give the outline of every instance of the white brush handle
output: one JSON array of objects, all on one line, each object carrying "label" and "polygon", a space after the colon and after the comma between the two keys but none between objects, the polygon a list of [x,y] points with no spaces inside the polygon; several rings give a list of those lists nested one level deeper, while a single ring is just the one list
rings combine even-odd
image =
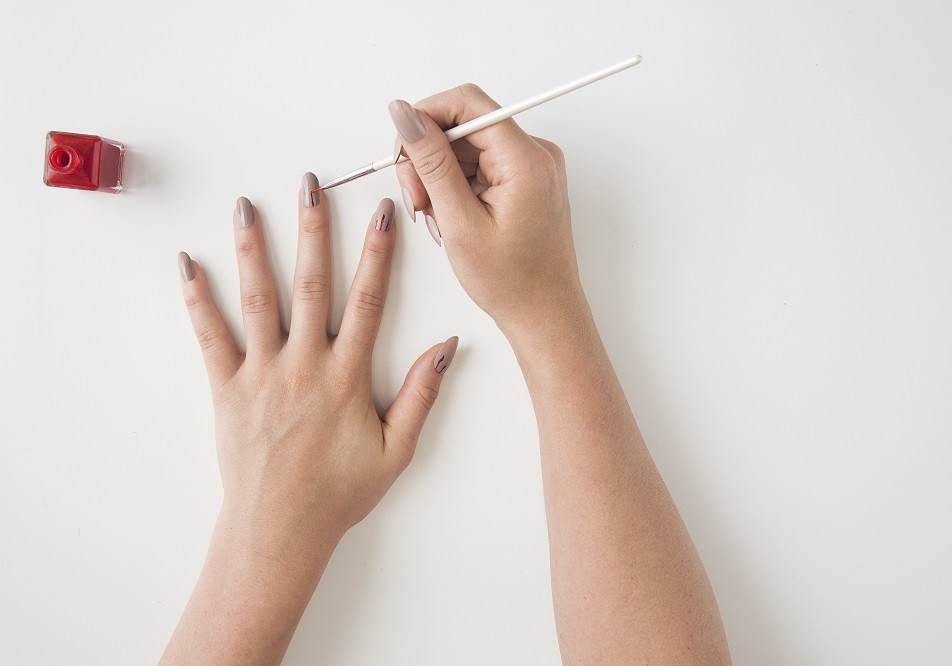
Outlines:
[{"label": "white brush handle", "polygon": [[[568,93],[640,63],[643,59],[639,54],[616,64],[534,96],[522,101],[499,109],[474,119],[445,131],[446,138],[451,142],[513,116],[521,112]],[[372,163],[373,171],[392,166],[396,163],[395,156],[390,154]]]}]

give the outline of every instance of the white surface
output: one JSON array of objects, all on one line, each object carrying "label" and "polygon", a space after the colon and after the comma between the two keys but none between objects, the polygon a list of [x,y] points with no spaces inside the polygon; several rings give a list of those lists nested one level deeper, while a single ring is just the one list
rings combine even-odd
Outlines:
[{"label": "white surface", "polygon": [[[247,194],[262,210],[280,283],[286,290],[293,267],[296,193],[301,173],[309,168],[325,179],[372,159],[394,140],[385,104],[396,96],[412,100],[472,79],[505,104],[638,52],[643,65],[520,116],[527,130],[559,142],[567,153],[580,266],[601,330],[648,442],[707,564],[737,664],[949,663],[952,408],[952,177],[951,7],[947,2],[665,3],[538,3],[264,3],[253,9],[224,4],[20,2],[0,7],[0,207],[2,211],[0,433],[0,658],[4,663],[130,664],[157,660],[195,581],[220,497],[211,412],[201,360],[180,300],[175,253],[184,248],[205,263],[228,318],[238,320],[230,215],[235,197]],[[288,664],[544,664],[558,661],[549,594],[546,539],[534,422],[516,364],[490,321],[469,303],[423,227],[403,220],[390,300],[375,360],[378,396],[388,401],[417,352],[454,333],[463,343],[413,464],[370,518],[350,533],[338,550],[288,652]],[[51,129],[97,133],[128,143],[130,188],[119,196],[48,189],[39,180],[44,136]],[[357,259],[365,223],[380,196],[400,197],[389,172],[334,191],[337,314]]]}]

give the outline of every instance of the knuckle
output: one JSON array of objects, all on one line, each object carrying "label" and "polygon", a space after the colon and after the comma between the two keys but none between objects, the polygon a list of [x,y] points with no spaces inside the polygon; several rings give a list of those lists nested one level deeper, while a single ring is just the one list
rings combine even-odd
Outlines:
[{"label": "knuckle", "polygon": [[221,347],[224,342],[222,333],[212,328],[204,328],[196,330],[196,337],[200,347],[203,352],[210,352],[216,350]]},{"label": "knuckle", "polygon": [[240,407],[244,393],[240,388],[240,383],[235,381],[235,375],[231,377],[222,379],[213,385],[213,398],[216,409],[225,409],[235,407]]},{"label": "knuckle", "polygon": [[416,388],[416,396],[420,405],[428,411],[433,407],[438,396],[438,389],[432,386],[425,384],[419,384]]},{"label": "knuckle", "polygon": [[300,299],[304,301],[309,301],[320,300],[326,297],[330,289],[330,279],[326,274],[320,273],[309,273],[300,276],[297,283],[297,293]]},{"label": "knuckle", "polygon": [[248,257],[257,253],[259,246],[256,240],[252,238],[243,238],[237,242],[236,247],[237,254],[241,257]]},{"label": "knuckle", "polygon": [[463,84],[456,89],[459,96],[463,104],[468,110],[473,111],[473,103],[477,101],[476,107],[480,110],[476,115],[481,115],[486,112],[486,107],[490,107],[494,110],[500,108],[500,105],[478,85],[474,83],[469,82]]},{"label": "knuckle", "polygon": [[296,364],[291,370],[288,376],[287,383],[287,389],[288,395],[292,404],[298,404],[301,399],[313,394],[314,388],[314,376],[307,364]]},{"label": "knuckle", "polygon": [[376,317],[381,315],[384,304],[384,299],[382,295],[366,288],[357,288],[353,296],[352,305],[358,314],[367,317]]},{"label": "knuckle", "polygon": [[322,215],[310,215],[302,219],[300,226],[301,233],[305,235],[323,235],[329,228],[328,220]]},{"label": "knuckle", "polygon": [[467,97],[486,96],[485,92],[476,83],[468,82],[459,86],[458,89],[461,95]]},{"label": "knuckle", "polygon": [[414,160],[414,165],[419,176],[426,181],[433,182],[442,180],[449,174],[452,164],[449,158],[448,150],[437,149],[433,151],[420,155]]},{"label": "knuckle", "polygon": [[545,141],[544,145],[558,166],[562,166],[565,162],[564,153],[560,147],[556,143],[549,141]]},{"label": "knuckle", "polygon": [[359,391],[363,381],[363,373],[354,370],[355,362],[351,360],[351,355],[345,353],[340,360],[339,369],[331,375],[335,394],[341,396],[351,396]]},{"label": "knuckle", "polygon": [[537,158],[541,174],[545,181],[550,184],[557,182],[561,180],[561,175],[564,171],[564,158],[560,149],[555,144],[551,144],[551,147],[545,146],[540,146],[539,154]]},{"label": "knuckle", "polygon": [[243,311],[248,314],[262,314],[274,307],[274,296],[269,291],[262,289],[249,289],[242,294],[241,299],[241,306]]},{"label": "knuckle", "polygon": [[202,305],[204,301],[203,297],[199,294],[195,293],[190,293],[184,296],[184,301],[187,309],[192,310]]},{"label": "knuckle", "polygon": [[396,464],[400,470],[406,469],[412,461],[415,453],[416,447],[415,442],[401,442],[400,446],[396,448],[395,454]]},{"label": "knuckle", "polygon": [[378,262],[386,259],[390,253],[389,244],[378,234],[374,234],[366,243],[364,249],[364,255],[368,258]]}]

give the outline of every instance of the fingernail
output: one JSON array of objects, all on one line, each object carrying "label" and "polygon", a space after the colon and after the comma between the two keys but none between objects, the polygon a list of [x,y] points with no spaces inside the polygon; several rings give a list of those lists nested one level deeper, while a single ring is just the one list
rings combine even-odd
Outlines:
[{"label": "fingernail", "polygon": [[194,267],[191,259],[187,253],[183,251],[178,253],[178,261],[182,282],[188,282],[194,279],[195,275]]},{"label": "fingernail", "polygon": [[425,220],[428,231],[438,246],[442,246],[441,235],[435,219],[429,215],[425,215]]},{"label": "fingernail", "polygon": [[416,221],[416,212],[413,205],[412,197],[408,189],[402,187],[402,196],[403,202],[409,215],[415,224]]},{"label": "fingernail", "polygon": [[447,340],[440,348],[437,353],[434,362],[434,367],[437,373],[442,374],[448,368],[454,357],[456,352],[459,340],[458,336],[453,336]]},{"label": "fingernail", "polygon": [[253,225],[255,221],[255,214],[254,209],[251,203],[247,198],[242,196],[237,199],[237,209],[239,217],[239,226],[243,227],[249,227]]},{"label": "fingernail", "polygon": [[318,205],[320,202],[320,193],[313,191],[320,186],[317,178],[312,172],[306,172],[302,178],[301,191],[301,205],[306,208]]},{"label": "fingernail", "polygon": [[388,198],[384,198],[379,204],[373,218],[374,228],[380,231],[389,231],[392,225],[394,217],[394,202]]},{"label": "fingernail", "polygon": [[401,100],[392,100],[388,106],[389,111],[395,126],[404,143],[412,144],[420,140],[424,135],[426,131],[425,127],[417,111],[405,101]]},{"label": "fingernail", "polygon": [[396,137],[393,151],[393,155],[394,163],[396,163],[399,159],[403,153],[403,145],[400,136]]}]

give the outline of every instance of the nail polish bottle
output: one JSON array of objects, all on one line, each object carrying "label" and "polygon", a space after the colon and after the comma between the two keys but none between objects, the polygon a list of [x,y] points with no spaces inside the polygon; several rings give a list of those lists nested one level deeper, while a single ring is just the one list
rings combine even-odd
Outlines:
[{"label": "nail polish bottle", "polygon": [[47,134],[44,169],[44,183],[49,186],[117,193],[122,190],[122,170],[124,147],[122,143],[96,136],[52,131]]}]

